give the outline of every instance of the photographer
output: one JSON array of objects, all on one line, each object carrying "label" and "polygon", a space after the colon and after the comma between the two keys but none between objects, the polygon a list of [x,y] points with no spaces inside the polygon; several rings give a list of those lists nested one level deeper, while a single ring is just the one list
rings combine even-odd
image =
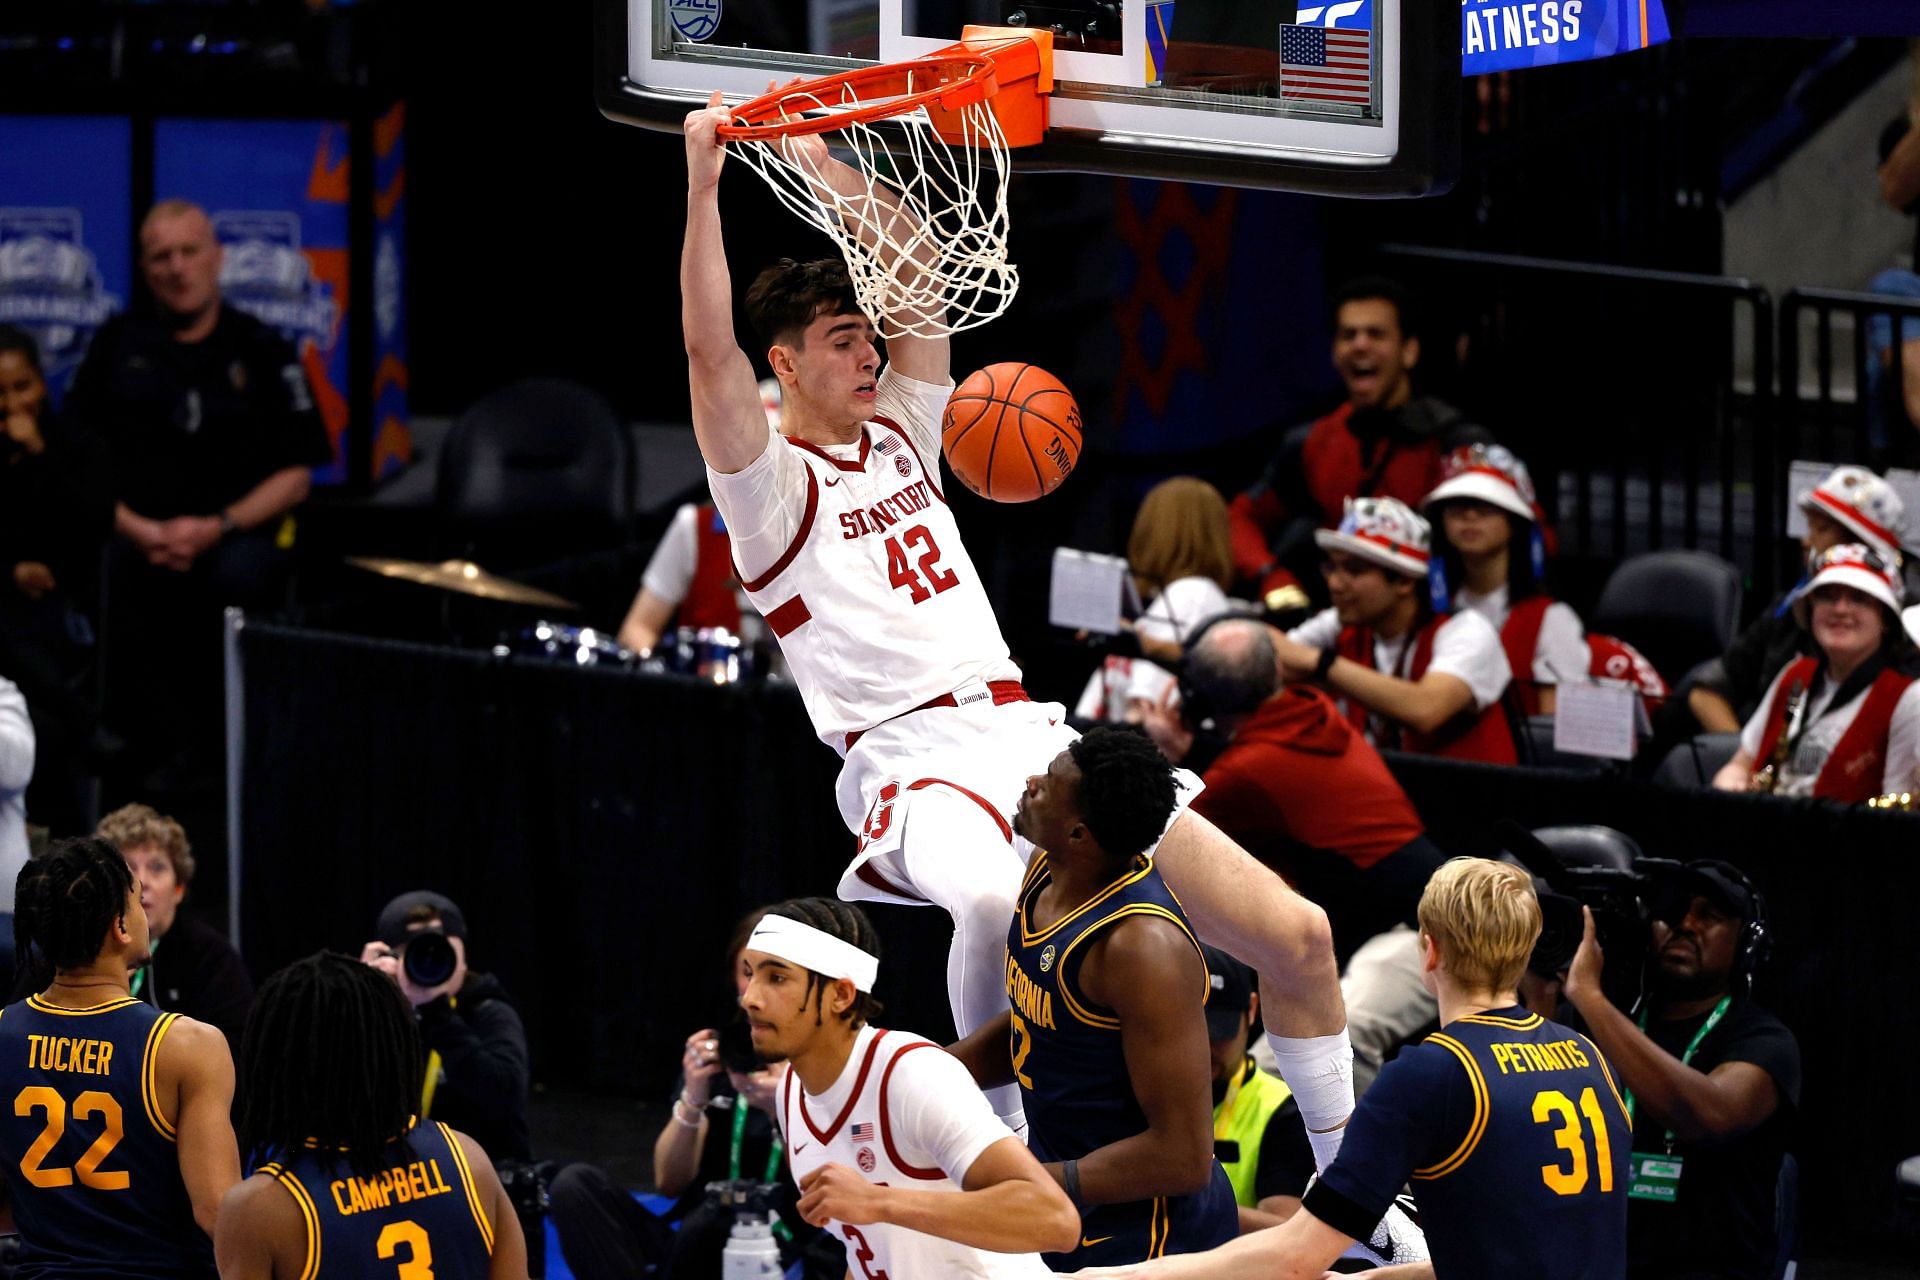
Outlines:
[{"label": "photographer", "polygon": [[[582,1163],[564,1167],[551,1183],[551,1214],[567,1266],[581,1280],[626,1280],[651,1273],[667,1280],[708,1280],[721,1274],[722,1254],[732,1226],[731,1212],[708,1199],[709,1182],[748,1179],[775,1186],[773,1202],[782,1219],[776,1234],[786,1266],[802,1260],[808,1280],[838,1280],[845,1272],[844,1252],[833,1236],[805,1223],[793,1208],[799,1196],[789,1174],[774,1115],[784,1067],[767,1065],[755,1055],[746,1023],[738,1014],[719,1028],[702,1028],[685,1039],[670,1115],[653,1147],[654,1190],[677,1201],[663,1216],[644,1207],[601,1168]],[[737,924],[727,949],[729,978],[736,1000],[746,981],[737,971],[739,954],[765,911],[755,909]]]},{"label": "photographer", "polygon": [[530,1144],[525,1112],[529,1085],[529,1053],[522,1021],[495,977],[468,970],[466,950],[467,926],[460,908],[447,897],[428,891],[415,891],[397,896],[382,909],[376,925],[376,940],[364,945],[361,960],[392,978],[415,1009],[423,1048],[429,1053],[419,1116],[446,1122],[475,1139],[494,1161],[530,1158]]},{"label": "photographer", "polygon": [[1675,870],[1650,904],[1653,923],[1648,993],[1637,1021],[1616,1007],[1602,991],[1603,959],[1590,909],[1583,909],[1584,936],[1566,975],[1564,993],[1614,1067],[1635,1121],[1629,1211],[1629,1275],[1636,1280],[1703,1280],[1707,1277],[1765,1280],[1773,1274],[1777,1249],[1776,1186],[1800,1098],[1799,1047],[1787,1027],[1750,998],[1751,979],[1770,948],[1764,900],[1744,874],[1725,862],[1697,861]]}]

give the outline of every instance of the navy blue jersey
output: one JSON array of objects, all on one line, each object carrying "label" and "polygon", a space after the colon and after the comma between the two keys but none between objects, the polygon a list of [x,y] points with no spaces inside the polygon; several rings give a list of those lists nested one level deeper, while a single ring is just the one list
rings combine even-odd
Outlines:
[{"label": "navy blue jersey", "polygon": [[[1041,1162],[1070,1160],[1146,1131],[1148,1126],[1129,1079],[1117,1015],[1085,997],[1077,979],[1089,947],[1101,932],[1130,917],[1145,915],[1169,920],[1192,941],[1193,934],[1180,905],[1148,858],[1138,858],[1128,873],[1051,926],[1036,931],[1029,924],[1037,897],[1052,882],[1045,851],[1034,853],[1009,932],[1006,985],[1013,1012],[1011,1052],[1029,1126],[1028,1145]],[[1216,1159],[1209,1188],[1195,1195],[1089,1208],[1084,1218],[1082,1246],[1071,1253],[1045,1255],[1050,1266],[1065,1271],[1209,1249],[1234,1237],[1238,1216],[1230,1183]],[[1202,1007],[1209,992],[1204,980],[1192,995]]]},{"label": "navy blue jersey", "polygon": [[179,1014],[164,1014],[132,996],[87,1009],[65,1009],[34,996],[0,1010],[0,1150],[23,1249],[17,1274],[25,1280],[62,1277],[213,1277],[212,1244],[196,1222],[179,1167],[173,1116],[164,1114],[155,1087],[156,1053]]},{"label": "navy blue jersey", "polygon": [[357,1280],[361,1278],[424,1275],[475,1278],[488,1275],[495,1234],[464,1151],[445,1123],[415,1124],[404,1143],[393,1143],[376,1177],[356,1177],[341,1159],[327,1160],[318,1151],[306,1151],[285,1162],[268,1163],[258,1171],[276,1179],[293,1197],[306,1223],[306,1262],[298,1280]]},{"label": "navy blue jersey", "polygon": [[1513,1006],[1455,1020],[1387,1065],[1356,1107],[1338,1157],[1305,1199],[1306,1207],[1334,1227],[1364,1240],[1410,1176],[1439,1280],[1513,1274],[1536,1280],[1619,1280],[1624,1276],[1630,1124],[1610,1070],[1596,1046],[1570,1029]]}]

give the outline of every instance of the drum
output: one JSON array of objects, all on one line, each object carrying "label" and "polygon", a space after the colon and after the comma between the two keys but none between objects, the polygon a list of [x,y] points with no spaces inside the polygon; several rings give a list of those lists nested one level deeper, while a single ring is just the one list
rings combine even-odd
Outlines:
[{"label": "drum", "polygon": [[567,665],[639,668],[641,656],[618,644],[610,634],[595,629],[542,620],[523,631],[519,648],[520,654]]}]

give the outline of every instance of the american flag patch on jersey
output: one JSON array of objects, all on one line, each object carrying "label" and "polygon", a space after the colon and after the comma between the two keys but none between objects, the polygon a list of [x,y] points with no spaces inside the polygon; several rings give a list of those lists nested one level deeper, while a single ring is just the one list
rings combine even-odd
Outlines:
[{"label": "american flag patch on jersey", "polygon": [[852,1141],[856,1143],[871,1142],[875,1137],[875,1127],[873,1123],[856,1123],[850,1126],[849,1134]]},{"label": "american flag patch on jersey", "polygon": [[895,435],[890,434],[875,447],[878,452],[884,455],[890,454],[898,450],[901,445],[901,438]]}]

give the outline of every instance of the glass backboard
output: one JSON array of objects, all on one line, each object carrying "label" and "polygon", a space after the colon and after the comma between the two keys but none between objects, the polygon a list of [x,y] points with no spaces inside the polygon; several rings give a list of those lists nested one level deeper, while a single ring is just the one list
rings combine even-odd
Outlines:
[{"label": "glass backboard", "polygon": [[1416,196],[1443,190],[1452,180],[1458,148],[1459,38],[1451,8],[1434,0],[1060,0],[1030,4],[1017,0],[598,0],[597,100],[608,116],[647,127],[672,129],[715,88],[737,104],[765,92],[770,82],[919,57],[956,41],[966,23],[1052,29],[1055,81],[1046,143],[1014,153],[1015,168],[1093,171],[1354,196]]}]

